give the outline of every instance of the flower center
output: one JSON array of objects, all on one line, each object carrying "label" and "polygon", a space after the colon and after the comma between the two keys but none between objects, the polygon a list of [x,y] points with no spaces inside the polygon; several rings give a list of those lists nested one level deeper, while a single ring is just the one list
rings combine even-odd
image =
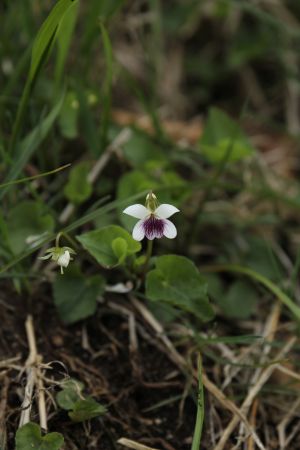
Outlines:
[{"label": "flower center", "polygon": [[146,208],[153,213],[156,209],[158,207],[158,203],[157,198],[153,193],[152,191],[147,195],[146,200]]},{"label": "flower center", "polygon": [[144,221],[143,225],[145,233],[146,238],[147,238],[151,240],[155,238],[159,238],[163,237],[164,228],[165,224],[164,220],[162,219],[157,218],[154,214],[152,214]]}]

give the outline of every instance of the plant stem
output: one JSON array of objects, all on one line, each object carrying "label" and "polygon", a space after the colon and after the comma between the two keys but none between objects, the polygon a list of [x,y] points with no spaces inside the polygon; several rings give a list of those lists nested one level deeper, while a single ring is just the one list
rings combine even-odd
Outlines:
[{"label": "plant stem", "polygon": [[63,237],[68,241],[69,241],[72,246],[76,248],[78,248],[78,246],[75,240],[70,237],[68,233],[62,231],[58,233],[56,237],[55,244],[56,247],[60,247],[59,242],[61,237]]},{"label": "plant stem", "polygon": [[59,232],[56,237],[55,242],[55,247],[59,247],[59,245],[60,237],[61,237],[63,233],[61,232]]},{"label": "plant stem", "polygon": [[204,397],[202,377],[202,363],[200,353],[198,356],[198,384],[197,407],[197,412],[193,438],[191,450],[199,450],[201,441],[202,432],[204,417]]},{"label": "plant stem", "polygon": [[148,240],[147,245],[146,256],[146,260],[144,266],[142,275],[142,279],[144,279],[148,270],[150,258],[151,258],[153,249],[153,240]]}]

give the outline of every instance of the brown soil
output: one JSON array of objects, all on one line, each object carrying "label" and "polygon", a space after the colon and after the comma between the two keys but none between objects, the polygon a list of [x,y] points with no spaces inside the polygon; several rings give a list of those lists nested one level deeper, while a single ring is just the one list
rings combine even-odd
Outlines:
[{"label": "brown soil", "polygon": [[[73,424],[64,410],[54,408],[52,400],[60,386],[47,386],[47,403],[49,431],[61,432],[65,439],[64,449],[88,449],[111,450],[122,447],[115,443],[119,438],[125,437],[156,448],[169,450],[190,448],[196,410],[192,396],[187,398],[180,413],[180,399],[186,386],[186,379],[164,353],[156,346],[156,339],[141,321],[137,324],[138,352],[130,352],[128,322],[127,317],[105,305],[100,305],[96,314],[85,322],[67,327],[61,323],[47,292],[40,293],[34,297],[33,315],[38,351],[43,357],[43,363],[51,362],[52,369],[47,371],[47,377],[58,381],[70,376],[79,380],[85,384],[85,393],[108,407],[108,413],[100,418],[96,418],[85,424]],[[19,355],[21,360],[14,364],[23,365],[28,355],[28,347],[25,330],[26,310],[23,298],[10,294],[0,305],[1,326],[0,333],[0,361]],[[26,375],[13,368],[0,372],[1,378],[9,381],[5,411],[0,411],[0,418],[5,414],[7,431],[8,449],[14,449],[14,437],[18,424]],[[36,405],[33,405],[31,421],[39,422]],[[114,299],[115,303],[124,304],[124,299],[120,295]],[[169,402],[164,406],[152,407],[164,401]]]},{"label": "brown soil", "polygon": [[[48,382],[45,386],[46,390],[48,422],[49,430],[62,433],[65,439],[64,450],[88,449],[107,450],[125,449],[116,442],[124,437],[159,450],[190,450],[196,414],[196,388],[192,375],[184,375],[172,359],[158,336],[125,296],[110,294],[98,308],[96,314],[87,320],[71,326],[62,325],[52,302],[48,284],[44,284],[32,297],[31,311],[33,316],[38,352],[42,355],[44,363],[51,363],[51,367],[46,373],[47,379],[60,381],[72,376],[85,384],[85,393],[107,407],[109,411],[103,416],[84,423],[72,423],[67,413],[56,406],[53,400],[60,389],[59,385]],[[18,295],[8,289],[2,291],[0,299],[0,438],[6,433],[7,450],[14,450],[14,439],[20,418],[26,375],[23,369],[28,355],[28,344],[24,326],[27,315],[26,298]],[[205,420],[201,450],[213,450],[233,416],[221,398],[224,394],[237,406],[241,405],[252,386],[251,381],[257,368],[256,364],[265,348],[262,342],[254,346],[246,359],[241,359],[242,367],[225,390],[220,387],[228,373],[226,369],[226,355],[222,354],[222,347],[203,346],[203,363],[206,373],[219,389],[220,394],[213,392],[206,384],[205,395]],[[248,419],[268,449],[280,449],[277,426],[286,420],[285,436],[294,435],[288,450],[300,449],[300,434],[298,428],[299,408],[296,404],[299,381],[279,371],[275,371],[267,383],[261,387],[249,411]],[[279,349],[284,347],[294,333],[288,322],[274,324],[277,337],[265,368],[274,366]],[[255,333],[257,325],[250,323],[223,321],[215,322],[214,328],[220,336],[232,335],[233,325],[237,335]],[[298,341],[293,341],[293,349],[278,361],[296,374],[299,349]],[[196,356],[192,342],[184,342],[178,349],[183,357],[192,362],[195,376]],[[132,313],[135,319],[138,350],[134,352],[130,346],[128,312]],[[234,448],[243,448],[242,442],[236,447],[241,432],[237,426],[223,448],[227,450]],[[234,345],[234,353],[238,358],[250,348],[250,343],[240,347]],[[31,415],[31,420],[39,424],[38,408],[34,397]],[[261,306],[277,322],[272,305],[267,302]],[[16,356],[21,357],[16,362],[4,366],[3,361]],[[253,439],[248,436],[245,448],[255,449]],[[233,371],[239,366],[233,364],[229,370]],[[265,313],[262,322],[269,321]]]}]

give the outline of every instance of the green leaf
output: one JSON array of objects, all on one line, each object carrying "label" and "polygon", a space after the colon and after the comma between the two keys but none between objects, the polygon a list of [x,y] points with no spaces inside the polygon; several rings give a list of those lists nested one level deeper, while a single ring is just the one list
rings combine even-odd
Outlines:
[{"label": "green leaf", "polygon": [[276,256],[272,250],[271,245],[266,241],[257,237],[252,236],[247,239],[247,247],[241,257],[243,264],[262,274],[264,276],[272,281],[281,282],[284,277],[284,272],[281,265]]},{"label": "green leaf", "polygon": [[100,153],[103,149],[101,147],[99,139],[98,124],[95,119],[95,115],[90,107],[86,93],[86,88],[81,84],[81,80],[78,79],[75,86],[76,90],[76,95],[79,103],[79,107],[80,127],[81,137],[86,143],[86,147],[92,154],[94,158],[98,158]]},{"label": "green leaf", "polygon": [[70,379],[70,380],[65,381],[62,386],[62,390],[61,391],[57,393],[56,398],[58,404],[62,409],[69,410],[73,409],[74,405],[80,398],[81,393],[84,387],[83,383],[80,382],[74,379]]},{"label": "green leaf", "polygon": [[128,247],[128,245],[125,239],[120,237],[118,237],[112,241],[112,248],[114,253],[118,259],[118,263],[120,264],[123,263],[127,255]]},{"label": "green leaf", "polygon": [[257,291],[252,283],[246,280],[239,280],[232,282],[228,288],[219,275],[213,273],[209,273],[205,275],[205,277],[208,283],[208,290],[209,294],[220,307],[225,316],[232,318],[246,319],[253,313],[257,303],[258,295]]},{"label": "green leaf", "polygon": [[80,204],[84,202],[84,201],[88,199],[92,192],[92,188],[91,184],[87,179],[89,171],[90,165],[87,161],[83,161],[73,168],[70,172],[69,180],[64,189],[64,193],[68,200],[76,204]]},{"label": "green leaf", "polygon": [[63,74],[65,63],[70,45],[71,40],[75,25],[78,14],[79,6],[79,1],[75,0],[71,5],[66,12],[63,17],[58,28],[57,35],[57,57],[56,61],[55,74],[56,84],[59,85]]},{"label": "green leaf", "polygon": [[13,127],[12,135],[9,147],[9,151],[10,153],[14,152],[17,141],[25,120],[25,115],[27,111],[28,104],[31,94],[33,88],[39,73],[47,58],[52,48],[56,38],[57,31],[61,21],[69,7],[73,5],[76,0],[58,0],[37,34],[33,44],[30,67],[29,72],[18,108],[15,121]]},{"label": "green leaf", "polygon": [[79,108],[79,102],[75,93],[72,91],[67,93],[64,100],[63,105],[60,112],[59,119],[59,124],[61,132],[64,137],[68,139],[73,139],[77,137],[78,133],[78,129],[77,124],[78,124]]},{"label": "green leaf", "polygon": [[146,294],[147,298],[153,301],[163,301],[185,311],[193,314],[203,321],[211,320],[214,316],[214,311],[208,300],[207,293],[207,285],[192,261],[182,256],[174,255],[166,255],[157,258],[155,262],[156,268],[148,273],[146,279]]},{"label": "green leaf", "polygon": [[79,272],[77,268],[73,266],[72,270],[68,269],[64,275],[59,275],[56,279],[53,285],[53,289],[54,301],[62,320],[68,325],[88,317],[94,314],[97,304],[97,297],[104,292],[105,282],[103,277],[99,275],[88,277]]},{"label": "green leaf", "polygon": [[102,405],[97,402],[91,398],[87,398],[82,400],[77,401],[73,406],[72,411],[69,412],[69,417],[75,422],[80,422],[94,418],[102,415],[106,413],[107,409]]},{"label": "green leaf", "polygon": [[245,319],[249,318],[254,311],[256,306],[257,306],[258,294],[256,290],[252,284],[244,280],[238,280],[231,284],[225,295],[224,295],[215,299],[223,311],[225,315],[232,318]]},{"label": "green leaf", "polygon": [[53,231],[54,227],[54,220],[51,215],[46,212],[45,206],[34,201],[29,200],[20,203],[11,210],[8,217],[8,235],[10,247],[14,254],[19,254],[26,248],[30,247],[28,243],[34,242],[34,238],[37,237],[36,244],[38,241],[38,237],[40,236],[44,238],[49,233]]},{"label": "green leaf", "polygon": [[104,25],[101,21],[99,25],[100,26],[101,36],[103,45],[103,49],[106,69],[102,87],[101,91],[102,103],[101,113],[100,132],[100,147],[103,151],[108,142],[108,133],[110,117],[111,103],[112,86],[113,72],[113,54],[111,42],[110,38]]},{"label": "green leaf", "polygon": [[131,136],[128,142],[123,145],[123,152],[127,160],[135,167],[139,167],[143,166],[153,160],[157,160],[161,162],[166,161],[166,159],[161,151],[151,140],[149,136],[142,132],[138,130],[132,130]]},{"label": "green leaf", "polygon": [[300,308],[292,298],[290,297],[274,283],[270,280],[259,273],[249,268],[238,265],[232,264],[220,264],[212,266],[214,272],[229,272],[238,273],[246,276],[262,285],[273,294],[289,309],[298,320],[300,320]]},{"label": "green leaf", "polygon": [[16,450],[59,450],[63,446],[64,440],[63,436],[59,433],[54,432],[46,434],[45,436],[42,436],[40,427],[37,424],[29,422],[23,426],[17,431],[16,436]]},{"label": "green leaf", "polygon": [[181,311],[170,304],[163,302],[154,302],[148,301],[147,307],[156,318],[162,323],[167,324],[175,321],[175,319],[180,317],[181,313]]},{"label": "green leaf", "polygon": [[[7,183],[16,179],[22,171],[24,167],[31,157],[32,155],[41,144],[48,134],[56,119],[61,109],[64,100],[65,92],[62,92],[61,96],[60,96],[52,110],[49,113],[18,145],[16,150],[16,154],[13,161],[13,164],[4,180],[4,183]],[[8,192],[11,187],[12,186],[8,186],[0,190],[0,199],[3,199],[4,195]]]},{"label": "green leaf", "polygon": [[[77,239],[82,245],[97,261],[100,265],[107,267],[113,267],[122,263],[126,257],[135,253],[141,250],[141,244],[133,239],[129,233],[121,227],[115,225],[111,225],[106,227],[77,236]],[[122,241],[119,241],[121,237]],[[126,249],[124,243],[126,243]]]},{"label": "green leaf", "polygon": [[228,162],[235,162],[253,154],[254,150],[243,131],[241,129],[238,124],[222,111],[216,108],[211,108],[209,112],[208,119],[202,136],[200,140],[201,153],[212,163],[218,164],[225,160]]},{"label": "green leaf", "polygon": [[124,3],[124,0],[102,0],[101,2],[97,1],[99,10],[98,14],[101,18],[106,20],[110,18]]},{"label": "green leaf", "polygon": [[57,394],[56,398],[59,405],[62,408],[69,411],[69,416],[73,421],[78,422],[85,421],[104,414],[106,412],[106,408],[102,405],[97,402],[93,399],[89,397],[83,399],[81,393],[84,387],[82,383],[74,379],[70,379],[64,383],[62,391]]},{"label": "green leaf", "polygon": [[77,0],[58,0],[50,13],[47,18],[42,25],[36,37],[33,45],[31,63],[29,74],[29,79],[33,80],[39,70],[41,65],[46,59],[52,46],[57,34],[58,29],[60,24],[63,19],[66,12]]}]

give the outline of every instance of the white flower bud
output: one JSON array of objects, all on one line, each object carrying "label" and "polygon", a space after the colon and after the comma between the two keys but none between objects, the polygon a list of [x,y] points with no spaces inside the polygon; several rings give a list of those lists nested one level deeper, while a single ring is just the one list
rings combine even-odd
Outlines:
[{"label": "white flower bud", "polygon": [[60,267],[61,265],[61,273],[63,273],[63,267],[66,268],[69,264],[71,258],[70,256],[70,252],[67,250],[65,250],[63,254],[59,256],[58,260],[57,258],[57,263]]}]

